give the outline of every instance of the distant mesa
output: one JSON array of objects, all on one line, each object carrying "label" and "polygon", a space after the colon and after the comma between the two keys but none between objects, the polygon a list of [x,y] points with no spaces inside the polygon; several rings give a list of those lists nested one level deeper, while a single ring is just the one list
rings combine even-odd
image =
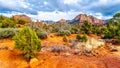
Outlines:
[{"label": "distant mesa", "polygon": [[62,19],[57,22],[55,23],[64,23],[68,22],[64,19]]},{"label": "distant mesa", "polygon": [[93,16],[89,16],[85,14],[81,14],[77,15],[73,20],[72,19],[70,23],[72,24],[76,24],[76,23],[80,24],[84,23],[85,20],[89,21],[90,23],[95,24],[101,25],[106,23],[106,21],[105,20],[101,20]]},{"label": "distant mesa", "polygon": [[[56,23],[65,23],[67,22],[71,24],[83,24],[85,20],[86,21],[87,20],[89,22],[93,24],[96,24],[101,25],[106,24],[107,21],[103,20],[101,20],[93,16],[89,15],[89,16],[85,14],[81,14],[77,15],[74,19],[70,20],[68,20],[62,19],[56,22]],[[14,15],[13,18],[18,20],[22,20],[26,22],[32,22],[31,18],[25,15]],[[50,24],[55,23],[54,21],[48,20],[39,20],[41,21],[37,20],[36,21],[35,23],[45,23]]]},{"label": "distant mesa", "polygon": [[22,20],[26,22],[32,22],[31,18],[25,15],[15,15],[12,17],[16,20]]}]

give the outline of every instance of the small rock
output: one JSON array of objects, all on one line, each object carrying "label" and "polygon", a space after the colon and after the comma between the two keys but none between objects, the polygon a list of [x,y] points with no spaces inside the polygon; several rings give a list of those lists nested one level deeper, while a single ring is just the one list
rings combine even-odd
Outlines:
[{"label": "small rock", "polygon": [[81,52],[79,49],[75,49],[74,54],[76,55],[80,55],[80,51]]},{"label": "small rock", "polygon": [[37,58],[33,58],[30,60],[30,64],[31,64],[38,61],[38,59]]},{"label": "small rock", "polygon": [[66,58],[67,57],[71,55],[68,51],[67,53],[65,53]]},{"label": "small rock", "polygon": [[86,55],[87,57],[91,57],[94,56],[90,53],[86,53],[83,55]]}]

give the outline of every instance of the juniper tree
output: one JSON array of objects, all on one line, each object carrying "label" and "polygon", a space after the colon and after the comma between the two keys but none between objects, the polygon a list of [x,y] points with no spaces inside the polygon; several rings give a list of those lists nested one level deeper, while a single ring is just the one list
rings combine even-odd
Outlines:
[{"label": "juniper tree", "polygon": [[21,29],[19,33],[14,36],[15,44],[15,48],[18,49],[23,52],[23,54],[27,59],[27,61],[30,61],[31,58],[34,57],[37,52],[41,50],[41,43],[37,36],[35,32],[33,31],[28,27],[23,27],[25,28]]}]

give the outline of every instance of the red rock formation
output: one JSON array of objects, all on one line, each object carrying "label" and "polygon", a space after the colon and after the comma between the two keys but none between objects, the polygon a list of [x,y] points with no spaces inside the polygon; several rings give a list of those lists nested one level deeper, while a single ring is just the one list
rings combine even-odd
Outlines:
[{"label": "red rock formation", "polygon": [[57,22],[58,23],[64,23],[68,22],[64,19],[62,19]]},{"label": "red rock formation", "polygon": [[12,17],[16,20],[22,20],[26,22],[31,22],[32,21],[31,18],[25,15],[15,15]]},{"label": "red rock formation", "polygon": [[86,20],[92,23],[93,24],[97,24],[102,25],[100,24],[105,24],[105,21],[103,20],[97,19],[97,18],[92,16],[88,16],[85,14],[81,14],[77,16],[72,20],[72,22],[81,24],[84,23],[85,19]]}]

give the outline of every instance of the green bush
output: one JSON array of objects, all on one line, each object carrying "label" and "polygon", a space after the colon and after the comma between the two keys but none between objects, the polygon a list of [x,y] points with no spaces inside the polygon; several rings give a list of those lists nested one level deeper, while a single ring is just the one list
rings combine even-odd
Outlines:
[{"label": "green bush", "polygon": [[77,34],[76,38],[79,42],[80,41],[82,37],[78,34]]},{"label": "green bush", "polygon": [[113,37],[111,32],[109,31],[110,30],[106,31],[104,38],[112,38]]},{"label": "green bush", "polygon": [[88,39],[86,35],[82,36],[81,40],[83,41],[81,42],[87,42]]},{"label": "green bush", "polygon": [[83,42],[87,42],[88,39],[87,36],[83,35],[85,36],[80,36],[79,33],[76,37],[77,40]]},{"label": "green bush", "polygon": [[67,42],[68,40],[66,36],[64,36],[63,39],[64,42]]},{"label": "green bush", "polygon": [[61,23],[53,24],[49,25],[52,27],[51,33],[52,31],[54,33],[59,31],[60,30],[69,30],[70,32],[71,28],[71,25],[70,24],[66,22],[67,23]]},{"label": "green bush", "polygon": [[60,30],[56,33],[61,36],[66,36],[64,35],[68,36],[71,35],[71,32],[68,30]]},{"label": "green bush", "polygon": [[5,19],[0,21],[0,27],[2,28],[15,27],[16,23],[12,20],[8,18]]},{"label": "green bush", "polygon": [[89,22],[87,21],[83,21],[85,22],[81,25],[81,29],[82,33],[89,34],[93,33],[92,32],[93,25]]},{"label": "green bush", "polygon": [[46,39],[47,37],[47,32],[36,31],[38,32],[36,32],[38,37],[38,38],[42,39]]},{"label": "green bush", "polygon": [[74,26],[72,26],[71,30],[70,30],[72,34],[77,34],[79,30],[80,29]]},{"label": "green bush", "polygon": [[41,43],[37,36],[35,32],[33,31],[28,27],[25,27],[18,32],[20,33],[18,33],[14,36],[15,44],[15,48],[18,49],[24,53],[22,54],[26,57],[27,61],[30,61],[31,58],[35,57],[35,54],[39,51],[41,50]]},{"label": "green bush", "polygon": [[14,28],[0,28],[0,39],[7,38],[13,38],[13,37],[19,30],[20,29]]}]

